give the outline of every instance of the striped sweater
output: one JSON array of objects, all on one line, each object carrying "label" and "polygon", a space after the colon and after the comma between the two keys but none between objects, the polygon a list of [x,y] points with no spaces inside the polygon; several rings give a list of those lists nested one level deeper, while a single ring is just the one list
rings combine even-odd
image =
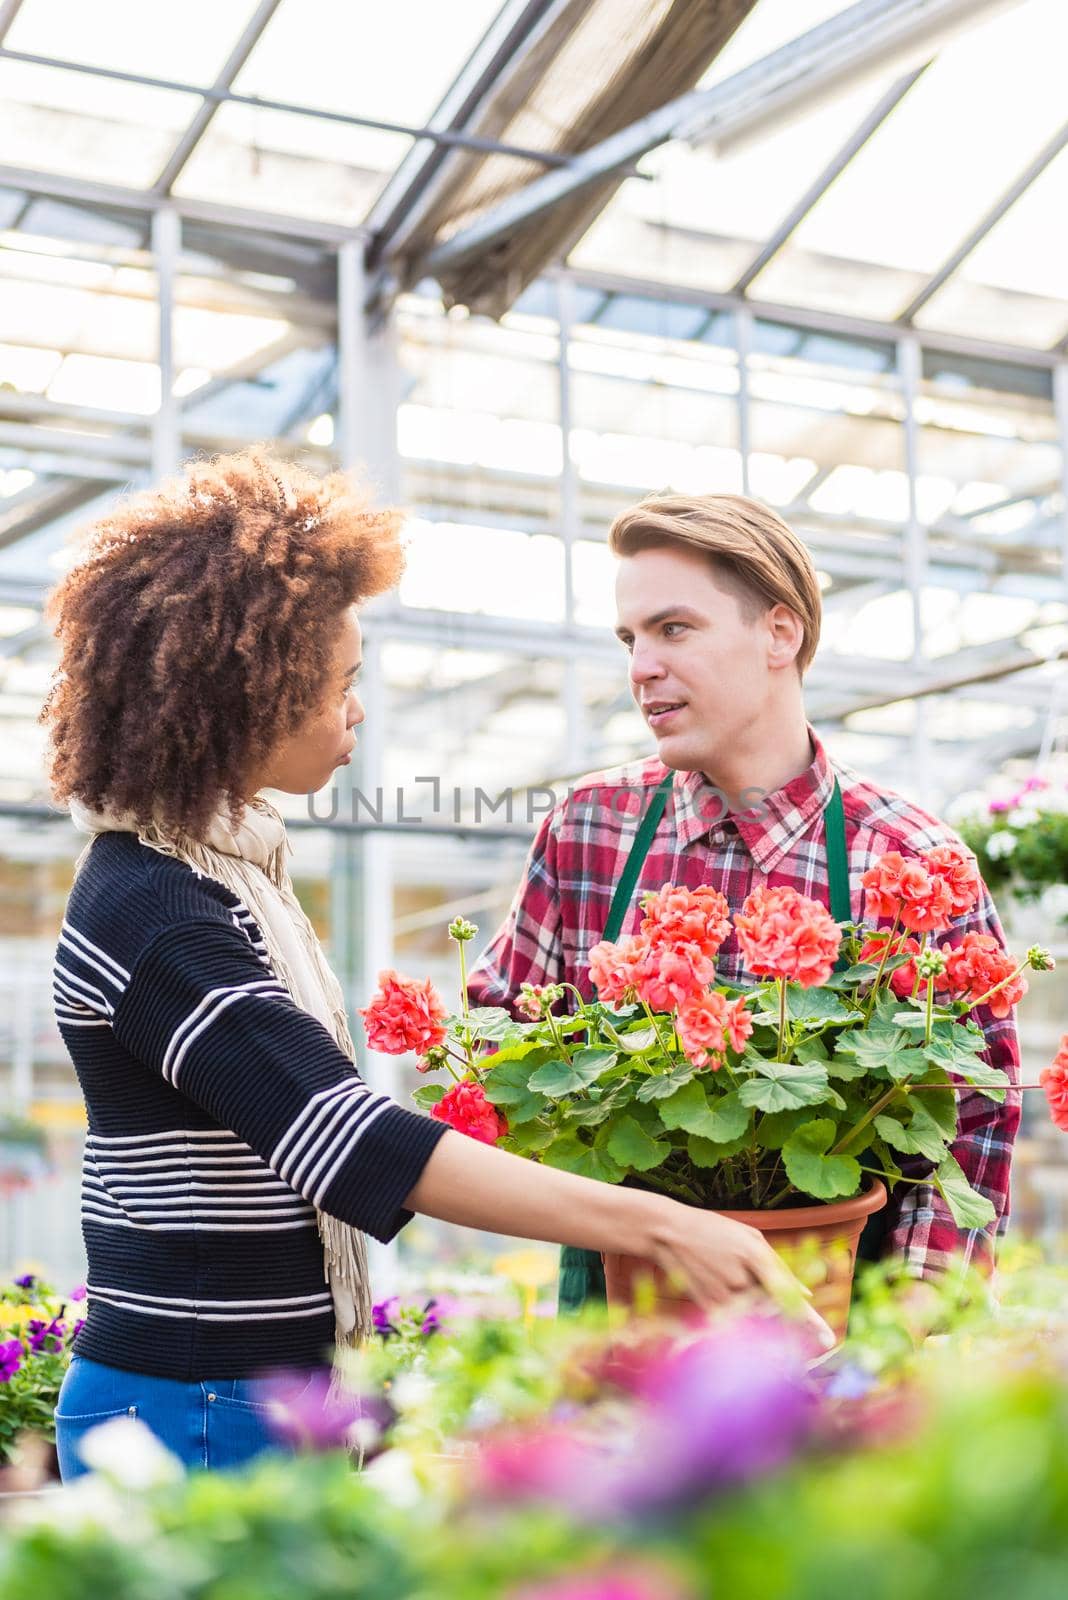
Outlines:
[{"label": "striped sweater", "polygon": [[219,883],[141,845],[133,834],[111,833],[96,838],[70,896],[55,958],[54,994],[57,1019],[86,1099],[88,1131],[84,1161],[82,1219],[88,1262],[88,1311],[76,1353],[117,1367],[182,1380],[243,1377],[267,1366],[315,1365],[328,1356],[334,1325],[315,1213],[316,1206],[386,1242],[411,1218],[404,1205],[444,1127],[371,1092],[321,1023],[296,1006],[273,972],[260,931],[243,903]]}]

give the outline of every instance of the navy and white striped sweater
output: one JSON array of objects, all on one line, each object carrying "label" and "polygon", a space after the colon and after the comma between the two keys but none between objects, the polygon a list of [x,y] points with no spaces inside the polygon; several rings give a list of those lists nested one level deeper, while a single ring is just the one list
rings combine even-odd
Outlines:
[{"label": "navy and white striped sweater", "polygon": [[58,1023],[79,1077],[88,1112],[82,1212],[88,1263],[88,1312],[76,1353],[117,1367],[182,1380],[241,1377],[268,1366],[316,1365],[328,1355],[334,1320],[314,1210],[316,1206],[386,1242],[411,1218],[403,1207],[444,1127],[371,1092],[321,1023],[297,1007],[273,972],[258,926],[242,903],[221,884],[141,845],[133,834],[110,833],[95,840],[71,894],[57,949],[54,993]]}]

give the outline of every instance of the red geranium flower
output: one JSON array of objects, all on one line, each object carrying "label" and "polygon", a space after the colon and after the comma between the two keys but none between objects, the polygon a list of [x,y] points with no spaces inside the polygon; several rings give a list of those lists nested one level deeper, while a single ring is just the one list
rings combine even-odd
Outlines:
[{"label": "red geranium flower", "polygon": [[[966,1000],[973,1005],[993,988],[1015,973],[1015,963],[992,934],[969,930],[958,947],[943,945],[941,949],[946,958],[945,981],[954,998]],[[995,1017],[1005,1018],[1028,990],[1027,980],[1020,974],[1004,985],[986,1003]]]},{"label": "red geranium flower", "polygon": [[950,926],[957,904],[966,897],[967,865],[954,846],[938,847],[944,853],[932,862],[930,857],[905,858],[898,852],[888,852],[863,874],[861,880],[866,899],[866,911],[880,919],[898,920],[911,932],[943,932]]},{"label": "red geranium flower", "polygon": [[659,936],[649,941],[636,969],[636,993],[652,1011],[669,1011],[706,992],[715,975],[715,962],[699,944],[673,940],[666,936]]},{"label": "red geranium flower", "polygon": [[413,1050],[423,1054],[432,1047],[441,1044],[447,1036],[443,1021],[447,1014],[445,1006],[430,980],[405,979],[392,968],[379,973],[379,987],[368,1006],[360,1010],[370,1048],[378,1052],[399,1055]]},{"label": "red geranium flower", "polygon": [[961,844],[954,842],[938,846],[926,853],[923,859],[930,872],[944,881],[950,892],[954,916],[962,915],[973,909],[980,896],[982,885],[975,857]]},{"label": "red geranium flower", "polygon": [[487,1099],[482,1084],[463,1081],[452,1086],[431,1111],[431,1118],[444,1122],[457,1131],[482,1142],[492,1145],[509,1131],[507,1121]]},{"label": "red geranium flower", "polygon": [[793,980],[808,988],[825,983],[833,970],[842,937],[841,930],[824,907],[788,886],[770,887],[760,886],[748,896],[735,922],[742,954],[746,964],[755,975]]},{"label": "red geranium flower", "polygon": [[1068,1034],[1064,1034],[1056,1055],[1051,1065],[1040,1072],[1039,1081],[1045,1093],[1053,1122],[1062,1131],[1068,1132]]},{"label": "red geranium flower", "polygon": [[[910,961],[905,965],[895,969],[889,976],[890,986],[894,994],[903,999],[909,998],[913,993],[917,976],[914,962]],[[878,965],[882,960],[890,933],[885,930],[868,938],[859,954],[858,960]],[[909,936],[899,936],[894,942],[890,956],[919,954],[921,947],[919,940]],[[944,976],[936,980],[936,987],[944,987]]]}]

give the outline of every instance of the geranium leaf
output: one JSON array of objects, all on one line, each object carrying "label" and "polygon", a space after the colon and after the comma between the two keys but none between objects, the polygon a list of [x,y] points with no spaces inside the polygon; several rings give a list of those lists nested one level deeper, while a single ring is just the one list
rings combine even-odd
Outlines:
[{"label": "geranium leaf", "polygon": [[670,1097],[681,1087],[693,1080],[696,1069],[688,1064],[674,1068],[669,1074],[653,1076],[645,1079],[636,1091],[636,1099],[641,1102],[649,1102]]},{"label": "geranium leaf", "polygon": [[482,1083],[487,1098],[492,1104],[505,1108],[509,1124],[516,1124],[533,1119],[546,1110],[546,1101],[543,1096],[531,1090],[529,1081],[531,1074],[526,1063],[519,1061],[510,1061],[490,1069]]},{"label": "geranium leaf", "polygon": [[625,1115],[612,1129],[605,1147],[609,1156],[623,1166],[642,1173],[658,1165],[670,1154],[671,1146],[669,1141],[650,1138],[633,1118]]},{"label": "geranium leaf", "polygon": [[605,1149],[584,1144],[576,1135],[569,1135],[554,1142],[543,1156],[543,1163],[549,1166],[611,1183],[619,1183],[625,1175],[624,1171]]},{"label": "geranium leaf", "polygon": [[793,1132],[806,1121],[810,1119],[810,1107],[804,1106],[786,1110],[764,1114],[757,1127],[757,1141],[761,1147],[769,1149],[780,1149]]},{"label": "geranium leaf", "polygon": [[905,1154],[919,1154],[937,1165],[941,1162],[946,1146],[946,1140],[941,1128],[922,1103],[917,1100],[913,1105],[911,1117],[907,1125],[898,1119],[887,1115],[876,1116],[874,1123],[877,1132],[893,1149]]},{"label": "geranium leaf", "polygon": [[738,1091],[741,1102],[746,1106],[773,1112],[822,1103],[828,1098],[829,1086],[826,1066],[820,1062],[788,1063],[765,1061],[749,1062],[754,1068],[754,1076],[745,1080]]},{"label": "geranium leaf", "polygon": [[412,1099],[422,1110],[429,1110],[441,1100],[447,1092],[447,1085],[440,1083],[421,1084],[413,1093]]},{"label": "geranium leaf", "polygon": [[705,1129],[711,1118],[711,1110],[705,1089],[700,1082],[691,1080],[659,1103],[658,1108],[661,1120],[666,1129],[680,1129],[705,1136],[711,1136]]},{"label": "geranium leaf", "polygon": [[686,1146],[688,1157],[695,1166],[704,1167],[715,1167],[729,1157],[750,1146],[752,1142],[749,1129],[735,1140],[724,1142],[715,1141],[695,1135],[689,1135]]},{"label": "geranium leaf", "polygon": [[817,1199],[830,1200],[855,1194],[860,1186],[861,1170],[858,1162],[852,1156],[827,1154],[837,1135],[837,1125],[830,1117],[806,1122],[793,1133],[783,1146],[782,1152],[784,1165],[788,1178],[797,1189]]},{"label": "geranium leaf", "polygon": [[500,1041],[511,1035],[520,1039],[528,1025],[517,1022],[506,1009],[498,1007],[471,1007],[465,1019],[456,1019],[473,1030],[480,1039],[488,1041]]},{"label": "geranium leaf", "polygon": [[556,1098],[585,1089],[613,1065],[617,1059],[616,1052],[594,1049],[583,1049],[576,1052],[570,1062],[561,1058],[547,1062],[530,1075],[529,1084],[534,1091]]},{"label": "geranium leaf", "polygon": [[996,1214],[992,1203],[969,1184],[959,1164],[951,1153],[947,1151],[933,1176],[933,1181],[948,1206],[957,1227],[966,1230],[982,1228],[995,1219]]}]

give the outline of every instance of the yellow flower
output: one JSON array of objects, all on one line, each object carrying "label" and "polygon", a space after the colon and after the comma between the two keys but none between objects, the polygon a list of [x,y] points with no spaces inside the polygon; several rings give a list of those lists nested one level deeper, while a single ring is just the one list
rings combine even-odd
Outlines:
[{"label": "yellow flower", "polygon": [[513,1251],[496,1259],[493,1270],[496,1274],[507,1278],[518,1287],[534,1291],[551,1283],[556,1276],[558,1268],[556,1256],[550,1252],[533,1249]]},{"label": "yellow flower", "polygon": [[51,1313],[41,1306],[24,1304],[18,1305],[0,1304],[0,1326],[17,1331],[26,1327],[31,1320],[51,1321]]}]

